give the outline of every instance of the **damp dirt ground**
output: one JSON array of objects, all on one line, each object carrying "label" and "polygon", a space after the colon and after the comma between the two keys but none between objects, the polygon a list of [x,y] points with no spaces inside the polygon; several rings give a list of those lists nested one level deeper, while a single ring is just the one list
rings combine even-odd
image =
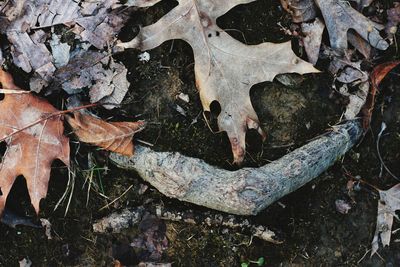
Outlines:
[{"label": "damp dirt ground", "polygon": [[[243,263],[263,257],[267,266],[400,266],[400,235],[394,233],[390,247],[379,250],[379,254],[372,257],[368,254],[375,229],[378,195],[372,188],[364,186],[349,195],[346,185],[349,179],[346,172],[385,190],[398,182],[386,171],[382,171],[375,144],[383,120],[389,125],[380,143],[382,159],[394,174],[400,175],[399,155],[400,147],[400,69],[395,69],[382,84],[371,128],[361,143],[318,178],[277,202],[258,215],[248,218],[252,223],[265,225],[285,238],[283,244],[275,245],[234,230],[166,222],[168,246],[160,261],[170,263],[174,266],[239,266]],[[48,239],[43,230],[21,227],[14,229],[0,224],[0,266],[18,266],[18,261],[28,257],[35,266],[113,266],[117,249],[126,249],[139,233],[137,225],[119,234],[95,234],[91,228],[94,221],[122,208],[159,204],[181,210],[193,210],[201,213],[204,209],[193,205],[172,200],[163,196],[150,186],[143,194],[143,187],[147,186],[135,172],[118,169],[108,161],[106,152],[72,141],[72,158],[76,167],[76,177],[69,180],[68,170],[59,161],[54,164],[47,198],[42,202],[39,217],[48,219],[52,224],[52,239]],[[150,62],[138,62],[139,52],[131,50],[115,57],[127,66],[131,87],[122,107],[115,111],[95,110],[103,118],[134,120],[142,119],[147,121],[147,128],[137,136],[137,143],[152,143],[152,148],[159,151],[178,151],[189,156],[201,158],[211,164],[233,170],[229,141],[224,133],[214,133],[218,105],[214,105],[212,113],[204,115],[194,81],[192,49],[184,41],[168,41],[150,52]],[[332,77],[327,73],[315,75],[286,75],[279,80],[288,81],[283,84],[277,80],[256,85],[251,89],[251,100],[269,137],[263,144],[257,133],[250,131],[247,136],[247,152],[244,166],[255,167],[264,165],[304,144],[339,121],[347,101],[332,90]],[[218,24],[236,39],[248,44],[255,44],[265,41],[277,42],[292,41],[295,52],[300,56],[305,56],[295,37],[285,35],[283,28],[291,28],[290,20],[277,3],[261,0],[250,4],[236,7],[218,20]],[[152,23],[176,5],[173,1],[163,1],[152,8],[137,11],[119,36],[123,40],[129,40],[137,34],[140,26]],[[17,213],[37,220],[30,206],[24,179],[19,177],[10,194],[7,207]],[[132,249],[119,258],[122,264],[136,266],[143,256]],[[340,214],[335,207],[335,200],[343,200],[352,205],[349,214]],[[381,61],[397,57],[393,48],[379,56]],[[189,96],[188,103],[176,97],[181,93]],[[67,198],[55,209],[67,188]],[[27,76],[19,75],[19,82],[25,85]],[[395,221],[393,229],[399,228],[400,224]],[[11,68],[14,76],[21,73]]]}]

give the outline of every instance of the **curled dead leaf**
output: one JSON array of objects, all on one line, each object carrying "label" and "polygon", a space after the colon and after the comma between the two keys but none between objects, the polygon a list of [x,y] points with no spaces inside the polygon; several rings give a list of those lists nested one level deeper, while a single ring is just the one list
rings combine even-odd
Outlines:
[{"label": "curled dead leaf", "polygon": [[379,85],[389,72],[394,69],[394,68],[400,64],[400,60],[396,61],[386,62],[375,67],[370,76],[371,84],[371,88],[367,98],[367,100],[364,106],[361,111],[363,116],[363,127],[364,129],[368,129],[371,120],[372,114],[374,108],[376,93],[377,95]]},{"label": "curled dead leaf", "polygon": [[76,112],[73,117],[69,116],[65,117],[80,141],[101,147],[107,150],[118,153],[123,155],[132,156],[134,152],[134,146],[132,140],[134,134],[144,129],[145,124],[143,121],[133,122],[107,122],[89,115],[84,115]]}]

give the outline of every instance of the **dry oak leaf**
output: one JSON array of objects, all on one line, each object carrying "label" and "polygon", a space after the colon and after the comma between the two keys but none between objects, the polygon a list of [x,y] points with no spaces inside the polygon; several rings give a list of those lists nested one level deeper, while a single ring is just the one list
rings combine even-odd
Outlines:
[{"label": "dry oak leaf", "polygon": [[375,254],[379,248],[379,239],[383,246],[389,246],[391,238],[393,222],[394,216],[397,219],[399,219],[397,215],[396,216],[396,211],[400,210],[400,184],[397,184],[388,190],[384,191],[379,189],[380,199],[378,205],[377,221],[375,234],[372,243],[371,256]]},{"label": "dry oak leaf", "polygon": [[[63,135],[64,127],[60,116],[45,118],[50,114],[58,111],[55,108],[44,100],[31,94],[20,93],[22,94],[6,94],[4,98],[0,103],[0,139],[7,143],[7,148],[0,165],[0,216],[4,209],[8,194],[17,176],[22,175],[25,177],[32,204],[38,214],[40,200],[46,196],[50,176],[51,164],[55,159],[59,159],[69,166],[69,156],[70,152],[69,139]],[[7,89],[22,90],[13,83],[11,75],[0,69],[0,81],[2,88]],[[35,124],[33,123],[42,120],[40,123]],[[26,126],[34,124],[31,128]]]},{"label": "dry oak leaf", "polygon": [[315,2],[320,9],[325,21],[326,26],[329,34],[331,47],[335,49],[345,51],[348,47],[347,43],[348,39],[347,35],[349,30],[351,29],[355,30],[358,34],[372,46],[380,50],[386,50],[389,46],[387,42],[380,36],[379,31],[385,27],[372,21],[359,12],[352,8],[350,4],[346,1],[336,0],[315,0]]},{"label": "dry oak leaf", "polygon": [[290,42],[280,44],[264,43],[257,45],[246,45],[234,39],[216,24],[216,20],[232,8],[240,4],[250,3],[256,0],[221,0],[217,1],[205,0],[178,0],[179,4],[156,23],[146,27],[142,28],[138,36],[128,43],[121,43],[117,46],[124,48],[135,48],[143,50],[148,50],[154,48],[171,39],[183,39],[191,45],[194,54],[196,83],[200,96],[204,111],[210,111],[210,106],[213,101],[218,101],[221,107],[221,111],[218,117],[218,124],[221,131],[226,131],[231,143],[235,163],[242,163],[245,153],[245,137],[247,128],[256,129],[265,139],[265,134],[259,125],[259,120],[250,100],[249,93],[251,87],[255,84],[266,81],[272,81],[276,75],[283,73],[306,73],[319,72],[313,66],[297,57],[292,51]]},{"label": "dry oak leaf", "polygon": [[309,21],[315,18],[316,16],[317,10],[316,12],[315,4],[313,0],[282,0],[280,1],[282,6],[292,17],[293,22],[297,23]]},{"label": "dry oak leaf", "polygon": [[132,156],[134,152],[134,146],[132,140],[134,134],[144,129],[145,122],[141,121],[135,122],[107,122],[89,115],[79,113],[75,113],[74,117],[70,116],[66,116],[68,122],[74,131],[80,141],[94,145],[105,149],[114,152],[128,156]]}]

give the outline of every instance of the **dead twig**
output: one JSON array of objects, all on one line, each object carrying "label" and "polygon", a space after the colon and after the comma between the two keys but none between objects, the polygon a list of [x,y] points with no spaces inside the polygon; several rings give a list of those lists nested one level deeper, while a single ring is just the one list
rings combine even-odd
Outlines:
[{"label": "dead twig", "polygon": [[[383,122],[382,121],[381,129],[378,135],[376,143],[376,148],[378,157],[382,167],[394,178],[399,181],[400,181],[400,178],[395,175],[387,166],[384,161],[381,155],[380,148],[380,141],[383,134],[386,129],[386,124]],[[382,171],[381,172],[382,174]]]},{"label": "dead twig", "polygon": [[98,210],[100,211],[106,208],[107,208],[114,203],[120,199],[131,189],[132,189],[133,185],[130,185],[120,196],[116,198],[112,201],[101,208]]},{"label": "dead twig", "polygon": [[111,214],[97,221],[93,225],[93,231],[100,233],[104,233],[109,232],[118,233],[125,229],[133,226],[131,225],[139,224],[145,214],[150,213],[161,219],[169,221],[185,223],[195,225],[202,225],[208,227],[222,227],[241,231],[245,233],[248,233],[265,241],[271,242],[275,244],[279,244],[283,243],[283,239],[270,230],[266,226],[252,224],[247,218],[238,218],[237,216],[217,213],[213,212],[204,212],[200,213],[192,210],[183,211],[179,211],[159,205],[154,208],[152,207],[146,208],[142,206],[129,209],[125,209],[121,212]]}]

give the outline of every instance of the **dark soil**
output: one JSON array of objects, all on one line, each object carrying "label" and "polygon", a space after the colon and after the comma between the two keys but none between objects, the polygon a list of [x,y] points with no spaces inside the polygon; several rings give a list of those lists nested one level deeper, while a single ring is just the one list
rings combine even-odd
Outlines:
[{"label": "dark soil", "polygon": [[[400,96],[399,69],[395,69],[382,84],[371,128],[361,143],[320,177],[271,206],[259,215],[248,219],[255,223],[265,225],[284,236],[285,242],[280,245],[271,244],[232,230],[166,222],[169,245],[162,258],[162,262],[172,262],[174,266],[239,266],[243,262],[265,257],[265,266],[400,266],[400,236],[394,233],[390,248],[381,249],[371,259],[368,253],[375,229],[378,195],[372,188],[362,185],[359,190],[349,194],[346,185],[349,179],[347,172],[383,189],[393,186],[397,181],[385,171],[382,172],[376,149],[376,138],[383,120],[389,125],[381,141],[382,158],[394,174],[400,175],[399,155],[400,147]],[[52,222],[53,238],[49,241],[43,231],[26,227],[11,228],[0,224],[0,266],[17,266],[20,259],[29,258],[35,266],[111,266],[113,262],[113,249],[126,247],[140,234],[137,225],[120,234],[95,234],[91,227],[95,220],[126,207],[160,204],[184,210],[191,209],[201,213],[203,208],[165,198],[151,187],[143,194],[139,194],[144,183],[137,174],[116,168],[108,161],[106,152],[74,142],[72,159],[76,164],[76,178],[68,183],[68,170],[60,163],[54,163],[47,199],[42,202],[40,216]],[[128,67],[131,89],[124,101],[125,105],[117,111],[93,110],[105,118],[112,116],[116,119],[132,120],[145,119],[149,126],[136,138],[154,145],[153,149],[161,151],[178,151],[186,155],[201,158],[209,163],[233,170],[229,141],[225,134],[211,132],[202,114],[202,108],[194,82],[192,50],[184,41],[169,41],[149,52],[152,59],[146,63],[137,61],[139,52],[131,50],[115,57]],[[243,166],[261,166],[297,148],[338,122],[346,102],[331,89],[333,78],[327,74],[290,76],[296,82],[285,86],[277,81],[255,85],[251,92],[252,102],[268,135],[267,141],[262,143],[257,133],[249,131],[247,138],[248,153]],[[281,27],[290,28],[290,19],[281,9],[278,3],[260,0],[253,3],[236,7],[218,20],[218,24],[233,36],[244,43],[255,44],[265,41],[280,42],[292,40],[295,52],[302,57],[303,52],[297,41],[284,33]],[[138,11],[121,33],[120,39],[129,40],[137,34],[140,25],[152,23],[176,5],[173,1],[163,1],[152,8]],[[20,176],[9,197],[7,208],[20,214],[35,217],[29,201],[24,179]],[[133,250],[123,257],[116,257],[127,265],[137,265],[144,255]],[[345,215],[336,211],[335,202],[339,198],[351,204],[351,210]],[[393,48],[378,57],[382,62],[397,57]],[[73,190],[69,205],[70,190],[65,201],[54,211],[56,205],[66,189]],[[19,83],[26,84],[26,77],[11,67],[13,75],[20,78]],[[188,104],[176,98],[182,92],[191,98]],[[211,121],[211,127],[215,126],[216,114],[207,114]],[[186,117],[175,110],[178,104],[185,110]],[[116,198],[120,199],[105,209],[100,209]],[[131,185],[133,186],[124,196],[120,197]],[[393,231],[400,225],[395,221]]]}]

